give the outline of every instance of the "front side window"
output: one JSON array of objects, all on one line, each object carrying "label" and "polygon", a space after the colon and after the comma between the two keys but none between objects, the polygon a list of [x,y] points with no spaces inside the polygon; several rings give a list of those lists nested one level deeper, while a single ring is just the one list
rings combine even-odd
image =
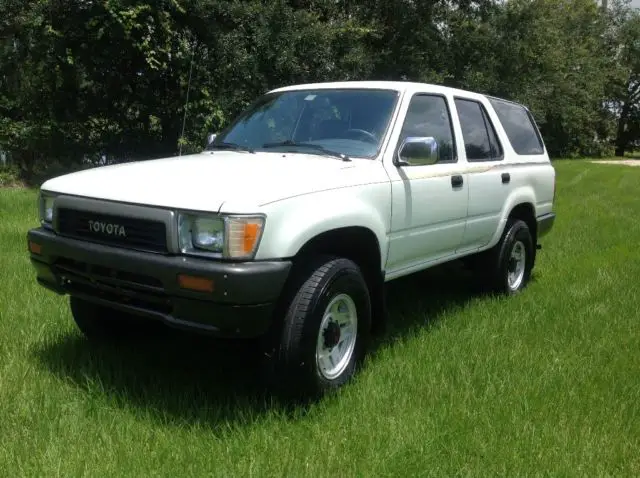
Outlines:
[{"label": "front side window", "polygon": [[219,135],[208,149],[213,149],[233,145],[257,151],[291,151],[309,153],[331,152],[352,157],[372,158],[377,155],[389,125],[399,94],[392,90],[354,89],[318,89],[286,91],[268,94],[260,98]]},{"label": "front side window", "polygon": [[[398,144],[402,146],[406,139],[412,137],[433,137],[437,144],[437,163],[448,162],[454,162],[456,158],[451,121],[446,99],[441,96],[428,94],[418,94],[412,98],[405,117]],[[414,160],[411,165],[421,165]]]}]

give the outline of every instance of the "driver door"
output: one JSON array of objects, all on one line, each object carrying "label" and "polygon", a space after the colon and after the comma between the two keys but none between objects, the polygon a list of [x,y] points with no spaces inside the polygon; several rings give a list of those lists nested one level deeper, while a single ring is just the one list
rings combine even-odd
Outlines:
[{"label": "driver door", "polygon": [[[411,97],[392,158],[385,158],[385,164],[392,183],[392,212],[389,249],[387,266],[388,278],[403,275],[425,267],[429,264],[453,256],[462,240],[466,224],[468,201],[468,183],[464,165],[459,162],[449,99],[443,95],[427,93],[417,93]],[[436,155],[427,162],[412,160],[403,165],[397,161],[399,151],[405,140],[410,137],[434,138],[439,146]]]}]

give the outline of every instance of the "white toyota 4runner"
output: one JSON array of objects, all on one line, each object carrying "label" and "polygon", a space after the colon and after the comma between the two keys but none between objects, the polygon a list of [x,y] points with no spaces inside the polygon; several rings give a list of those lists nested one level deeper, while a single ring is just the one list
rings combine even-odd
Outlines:
[{"label": "white toyota 4runner", "polygon": [[152,318],[170,325],[230,338],[258,338],[269,366],[264,369],[282,389],[316,396],[345,383],[353,374],[373,333],[382,329],[385,319],[384,283],[441,263],[466,257],[482,270],[483,279],[495,291],[512,295],[527,285],[541,237],[551,229],[554,219],[555,172],[531,113],[519,104],[479,94],[434,85],[403,82],[346,82],[299,85],[274,90],[259,98],[221,133],[211,136],[205,151],[192,155],[95,168],[52,179],[42,184],[40,202],[41,226],[28,232],[30,257],[40,284],[70,298],[71,313],[81,332],[93,339],[122,337]]}]

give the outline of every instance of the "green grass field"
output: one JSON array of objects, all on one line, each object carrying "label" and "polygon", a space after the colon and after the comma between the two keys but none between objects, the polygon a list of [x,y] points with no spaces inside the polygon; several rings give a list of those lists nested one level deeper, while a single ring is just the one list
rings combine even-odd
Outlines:
[{"label": "green grass field", "polygon": [[507,300],[477,295],[465,275],[447,266],[389,284],[390,329],[356,380],[341,393],[306,409],[286,410],[271,403],[255,385],[256,372],[251,347],[193,338],[175,333],[137,346],[91,348],[75,329],[65,300],[37,286],[26,253],[25,231],[37,223],[34,191],[0,189],[0,476],[282,476],[295,477],[469,475],[639,476],[640,467],[640,168],[566,161],[557,163],[558,183],[555,230],[544,241],[531,285],[522,295]]}]

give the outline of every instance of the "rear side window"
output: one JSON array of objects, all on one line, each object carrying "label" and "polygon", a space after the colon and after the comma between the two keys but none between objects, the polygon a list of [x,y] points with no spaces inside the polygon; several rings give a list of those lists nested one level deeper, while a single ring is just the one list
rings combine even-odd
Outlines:
[{"label": "rear side window", "polygon": [[472,100],[457,98],[454,100],[460,121],[467,159],[471,162],[499,160],[502,159],[502,149],[492,124],[484,108],[479,102]]},{"label": "rear side window", "polygon": [[544,149],[542,141],[530,113],[524,107],[520,105],[492,98],[488,98],[506,132],[508,138],[516,153],[520,155],[527,155],[544,154]]}]

